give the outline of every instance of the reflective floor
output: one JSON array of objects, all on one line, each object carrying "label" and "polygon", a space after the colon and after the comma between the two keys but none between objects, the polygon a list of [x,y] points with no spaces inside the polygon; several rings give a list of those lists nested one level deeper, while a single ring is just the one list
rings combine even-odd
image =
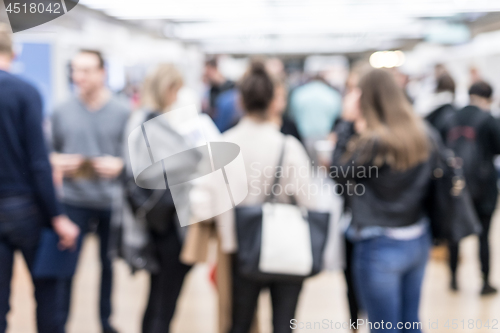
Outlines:
[{"label": "reflective floor", "polygon": [[[430,261],[424,282],[421,317],[425,332],[486,332],[495,331],[492,326],[495,320],[499,321],[496,328],[500,330],[500,295],[485,297],[479,297],[481,285],[477,238],[471,237],[463,241],[459,274],[460,293],[453,293],[448,290],[449,273],[445,261],[435,258]],[[191,271],[181,296],[173,325],[172,333],[209,333],[216,332],[216,293],[208,278],[208,265],[200,265]],[[96,238],[90,235],[86,240],[74,287],[73,309],[67,333],[99,333],[98,314],[98,286],[99,264]],[[325,319],[340,324],[348,321],[348,312],[343,275],[339,272],[327,272],[308,280],[304,288],[300,301],[297,318],[298,322],[321,322]],[[148,289],[148,276],[144,273],[130,275],[126,265],[118,261],[115,265],[114,314],[111,320],[120,333],[139,333],[142,314],[145,305]],[[33,291],[32,286],[23,261],[19,256],[16,260],[11,302],[12,310],[9,317],[10,328],[7,333],[35,333]],[[496,215],[490,236],[492,249],[492,284],[500,287],[500,233],[499,214]],[[259,315],[263,333],[270,332],[270,315],[268,294],[262,295]],[[297,329],[296,332],[348,332],[348,329]],[[484,325],[488,319],[490,328],[476,328],[482,321]],[[434,328],[437,320],[439,329],[429,328],[429,321]],[[455,318],[458,327],[453,330],[452,325]],[[449,319],[449,328],[443,327]],[[474,325],[468,328],[473,319]],[[367,332],[365,328],[360,332]]]}]

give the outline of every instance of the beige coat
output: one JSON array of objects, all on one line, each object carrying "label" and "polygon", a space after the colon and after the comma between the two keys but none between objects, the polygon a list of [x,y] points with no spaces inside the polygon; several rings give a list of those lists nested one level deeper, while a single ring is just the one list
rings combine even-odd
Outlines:
[{"label": "beige coat", "polygon": [[[299,205],[313,210],[316,201],[310,190],[311,183],[311,170],[309,157],[301,143],[295,137],[283,135],[276,124],[269,122],[258,121],[245,116],[236,126],[224,133],[225,141],[236,143],[240,147],[246,170],[247,177],[246,182],[243,186],[248,186],[249,192],[247,196],[239,205],[243,206],[258,205],[263,203],[267,195],[271,193],[271,189],[276,173],[276,168],[283,145],[286,139],[286,145],[281,178],[278,186],[272,191],[277,194],[278,202],[289,202],[292,195]],[[234,210],[230,210],[216,217],[222,250],[229,253],[237,251]],[[216,198],[218,194],[213,194],[211,198]]]}]

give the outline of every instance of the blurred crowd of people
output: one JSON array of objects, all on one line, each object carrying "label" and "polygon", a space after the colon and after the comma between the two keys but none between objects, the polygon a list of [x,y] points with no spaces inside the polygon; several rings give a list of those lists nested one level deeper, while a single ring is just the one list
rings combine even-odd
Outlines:
[{"label": "blurred crowd of people", "polygon": [[[184,280],[191,267],[206,260],[210,238],[218,241],[215,280],[219,296],[219,333],[246,333],[258,331],[256,312],[259,294],[265,287],[271,291],[273,331],[279,333],[290,332],[304,279],[254,279],[242,272],[236,231],[239,218],[233,210],[196,224],[181,228],[171,190],[144,189],[136,185],[128,156],[128,135],[133,128],[176,108],[184,83],[182,73],[172,64],[162,64],[146,78],[141,96],[142,109],[134,111],[106,87],[106,61],[98,50],[80,50],[71,61],[71,79],[76,88],[75,94],[51,112],[49,139],[43,129],[42,100],[34,87],[9,72],[14,55],[11,36],[2,30],[0,36],[0,249],[0,332],[6,332],[14,252],[21,251],[33,277],[37,307],[38,333],[64,332],[70,311],[72,282],[83,238],[89,232],[96,232],[100,240],[101,275],[99,312],[102,332],[118,332],[110,323],[113,273],[112,261],[118,256],[124,258],[133,270],[144,269],[150,272],[150,295],[143,317],[142,333],[168,333]],[[289,91],[286,74],[276,59],[254,59],[239,82],[227,80],[218,68],[217,57],[206,60],[203,78],[209,96],[203,103],[204,123],[212,129],[212,140],[234,142],[240,147],[247,173],[246,186],[253,188],[240,206],[256,206],[264,204],[277,176],[265,172],[281,163],[281,167],[309,170],[315,166],[346,168],[352,166],[377,168],[376,176],[366,177],[350,172],[334,174],[332,181],[342,185],[363,184],[362,195],[344,195],[343,213],[352,217],[342,236],[345,241],[345,270],[351,319],[355,323],[360,315],[367,315],[369,322],[387,324],[371,331],[421,332],[421,326],[407,328],[405,323],[417,323],[422,281],[433,241],[426,203],[434,170],[435,146],[446,146],[454,151],[463,171],[476,213],[481,223],[480,258],[484,284],[481,293],[486,296],[497,292],[489,281],[490,263],[488,235],[497,200],[497,174],[492,160],[500,151],[500,123],[489,113],[494,89],[482,80],[470,83],[470,105],[458,110],[454,104],[455,84],[452,76],[444,69],[436,72],[434,97],[425,118],[415,113],[400,76],[395,70],[373,69],[364,64],[353,66],[344,90],[332,87],[320,72]],[[296,205],[312,210],[320,208],[318,196],[302,191],[318,177],[309,171],[305,173],[281,173],[279,180],[288,191],[275,196],[277,202]],[[40,273],[39,267],[60,257],[40,258],[41,249],[51,245],[44,235],[48,229],[57,237],[58,251],[67,254],[51,274]],[[458,242],[449,242],[451,289],[457,291]],[[190,141],[175,124],[171,124],[169,142],[189,147]],[[190,214],[196,215],[204,207],[216,205],[217,196],[210,192],[201,198],[205,203],[191,207]],[[125,236],[125,230],[134,230],[148,237],[139,248]],[[132,229],[115,214],[126,204],[132,216]]]}]

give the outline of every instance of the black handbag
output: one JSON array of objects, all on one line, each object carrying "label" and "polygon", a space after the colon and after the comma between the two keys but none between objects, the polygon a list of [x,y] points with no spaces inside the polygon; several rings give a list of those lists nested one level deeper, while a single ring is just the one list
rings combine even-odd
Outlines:
[{"label": "black handbag", "polygon": [[431,224],[431,229],[434,240],[438,242],[446,241],[447,242],[456,243],[467,236],[480,233],[482,229],[464,178],[462,169],[452,150],[445,148],[436,137],[432,139],[434,149],[433,160],[433,168],[431,178],[431,182],[427,199],[427,211]]},{"label": "black handbag", "polygon": [[[268,273],[261,271],[260,266],[263,225],[263,205],[256,206],[240,206],[235,208],[235,214],[238,249],[236,256],[239,273],[247,278],[260,281],[301,281],[320,272],[323,264],[323,254],[327,239],[329,224],[330,214],[325,212],[320,212],[308,211],[304,218],[307,222],[309,227],[312,259],[311,271],[303,275],[281,274]],[[280,155],[277,170],[282,170],[283,157],[285,152],[285,142]],[[264,203],[276,203],[276,199],[272,190],[270,194],[266,199]],[[279,183],[280,176],[276,173],[272,189]],[[283,232],[283,237],[288,237],[286,228]],[[291,197],[293,204],[295,200]]]}]

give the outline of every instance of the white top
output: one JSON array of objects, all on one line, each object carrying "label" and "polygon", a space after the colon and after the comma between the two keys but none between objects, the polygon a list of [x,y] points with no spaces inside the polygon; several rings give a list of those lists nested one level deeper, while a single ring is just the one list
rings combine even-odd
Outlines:
[{"label": "white top", "polygon": [[[240,147],[247,175],[248,195],[239,205],[258,205],[263,203],[266,197],[270,192],[274,180],[276,169],[285,138],[276,124],[265,121],[260,122],[246,116],[236,126],[224,133],[224,141],[236,143]],[[286,150],[283,162],[282,175],[279,185],[273,188],[279,202],[289,202],[289,196],[294,196],[298,205],[313,210],[315,201],[310,190],[311,179],[310,162],[307,154],[301,143],[293,137],[286,136]],[[234,210],[231,210],[216,217],[222,247],[223,251],[231,253],[236,251],[237,245]],[[211,195],[204,197],[210,197],[210,200],[216,200],[216,188]]]}]

